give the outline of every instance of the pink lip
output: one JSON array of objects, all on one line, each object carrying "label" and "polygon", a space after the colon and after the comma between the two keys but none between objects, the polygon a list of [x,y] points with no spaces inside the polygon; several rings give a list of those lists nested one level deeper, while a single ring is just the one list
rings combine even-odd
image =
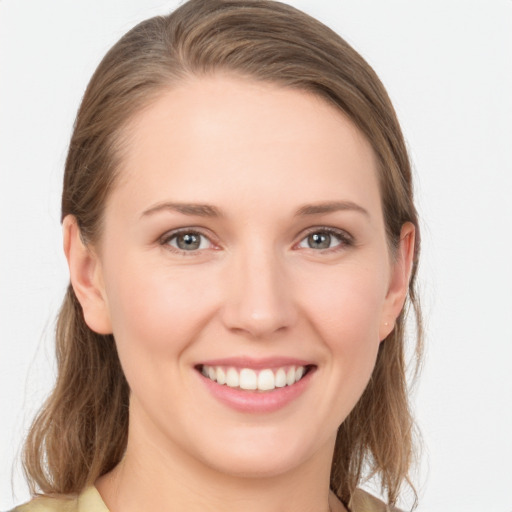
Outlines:
[{"label": "pink lip", "polygon": [[[207,389],[218,401],[239,412],[258,414],[271,413],[283,408],[301,396],[307,389],[315,372],[316,367],[310,369],[303,378],[291,386],[287,386],[264,392],[243,390],[236,388],[232,388],[226,385],[221,385],[204,376],[197,370],[197,374]],[[230,364],[223,364],[228,360],[216,360],[215,364],[207,363],[203,363],[214,366],[221,366],[246,367],[255,368],[255,365],[247,366],[243,366],[247,363],[234,365],[232,359]],[[304,365],[297,363],[292,363],[286,362],[292,360],[288,360],[283,364],[277,366],[286,366],[287,364]],[[267,365],[266,368],[273,367]]]},{"label": "pink lip", "polygon": [[229,358],[223,358],[205,361],[202,361],[198,366],[206,365],[207,366],[216,366],[240,368],[248,368],[256,370],[267,368],[276,368],[288,366],[306,366],[314,364],[310,361],[293,358],[283,357],[251,358],[252,357],[231,357]]}]

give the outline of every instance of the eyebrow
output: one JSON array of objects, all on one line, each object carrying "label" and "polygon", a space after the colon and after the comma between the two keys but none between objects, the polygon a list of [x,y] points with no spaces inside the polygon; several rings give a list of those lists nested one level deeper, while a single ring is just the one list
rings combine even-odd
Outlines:
[{"label": "eyebrow", "polygon": [[142,217],[148,216],[163,211],[172,211],[191,216],[212,217],[221,217],[222,215],[220,211],[217,207],[211,205],[205,204],[182,203],[172,202],[163,202],[155,205],[144,211],[141,216]]},{"label": "eyebrow", "polygon": [[325,202],[321,203],[304,205],[296,211],[295,216],[313,215],[330,213],[338,211],[353,211],[361,213],[370,218],[369,212],[361,206],[351,201],[332,201],[330,202]]},{"label": "eyebrow", "polygon": [[[182,203],[174,202],[163,202],[155,205],[144,211],[140,217],[148,216],[163,211],[173,211],[184,215],[206,217],[222,217],[223,215],[217,207],[207,204]],[[369,217],[368,211],[356,203],[349,201],[333,201],[313,204],[308,204],[301,207],[295,212],[295,216],[302,216],[324,214],[340,211],[355,211],[363,214]]]}]

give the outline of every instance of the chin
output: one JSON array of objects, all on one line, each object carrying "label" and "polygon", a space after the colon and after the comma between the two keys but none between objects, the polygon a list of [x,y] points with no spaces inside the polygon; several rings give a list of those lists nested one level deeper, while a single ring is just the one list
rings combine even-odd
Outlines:
[{"label": "chin", "polygon": [[224,457],[222,461],[216,461],[209,464],[212,469],[219,473],[239,478],[253,478],[257,479],[268,478],[274,478],[292,471],[301,465],[301,460],[297,455],[287,456],[281,453],[277,456],[275,454],[271,455],[261,454],[229,454]]},{"label": "chin", "polygon": [[245,478],[269,478],[278,476],[295,470],[308,460],[312,458],[315,453],[322,452],[322,447],[307,444],[304,439],[294,438],[289,434],[282,433],[277,435],[263,427],[252,427],[250,433],[239,433],[227,439],[217,440],[213,445],[205,446],[201,453],[202,462],[218,472],[228,475]]}]

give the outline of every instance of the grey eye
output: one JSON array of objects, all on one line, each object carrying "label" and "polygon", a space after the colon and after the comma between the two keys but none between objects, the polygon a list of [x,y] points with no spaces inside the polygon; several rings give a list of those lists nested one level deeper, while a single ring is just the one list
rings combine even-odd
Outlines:
[{"label": "grey eye", "polygon": [[199,235],[192,233],[187,233],[185,234],[181,234],[176,237],[176,242],[178,247],[183,250],[194,250],[200,247],[201,240]]},{"label": "grey eye", "polygon": [[210,246],[210,242],[206,237],[199,233],[195,232],[183,232],[175,234],[170,238],[169,238],[167,243],[171,246],[183,251],[193,251],[206,248]]},{"label": "grey eye", "polygon": [[350,246],[352,243],[348,236],[341,232],[335,231],[331,229],[320,229],[316,231],[311,231],[308,235],[303,238],[299,244],[300,248],[321,250],[341,248],[345,246]]},{"label": "grey eye", "polygon": [[326,249],[331,247],[331,241],[332,237],[329,233],[318,232],[310,234],[307,238],[307,243],[309,248],[316,249]]}]

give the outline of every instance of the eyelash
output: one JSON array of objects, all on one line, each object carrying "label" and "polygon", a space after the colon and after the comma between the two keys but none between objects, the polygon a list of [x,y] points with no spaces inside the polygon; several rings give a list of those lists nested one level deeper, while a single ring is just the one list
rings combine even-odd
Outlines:
[{"label": "eyelash", "polygon": [[177,239],[181,235],[192,235],[208,240],[209,244],[215,246],[210,237],[206,235],[199,230],[192,228],[185,228],[177,230],[165,234],[159,241],[160,245],[165,246],[169,250],[184,256],[193,256],[197,254],[202,249],[188,250],[184,250],[177,247],[171,245],[170,242]]},{"label": "eyelash", "polygon": [[345,249],[354,245],[354,240],[352,236],[348,233],[346,231],[329,227],[321,226],[311,228],[307,231],[300,241],[296,246],[304,242],[310,236],[316,234],[325,234],[337,238],[339,242],[336,246],[318,250],[319,249],[307,248],[316,252],[336,252]]},{"label": "eyelash", "polygon": [[[354,245],[354,238],[344,230],[323,226],[319,226],[308,229],[298,243],[294,244],[294,247],[300,247],[300,244],[307,240],[309,236],[316,234],[328,235],[337,239],[339,243],[332,247],[321,249],[316,249],[309,247],[303,247],[316,252],[324,252],[334,253]],[[170,244],[171,240],[175,240],[181,235],[193,235],[207,240],[211,246],[215,247],[215,243],[211,239],[211,237],[194,228],[185,228],[167,233],[159,239],[160,245],[164,246],[171,251],[184,256],[193,256],[203,249],[199,248],[191,250],[184,250]]]}]

